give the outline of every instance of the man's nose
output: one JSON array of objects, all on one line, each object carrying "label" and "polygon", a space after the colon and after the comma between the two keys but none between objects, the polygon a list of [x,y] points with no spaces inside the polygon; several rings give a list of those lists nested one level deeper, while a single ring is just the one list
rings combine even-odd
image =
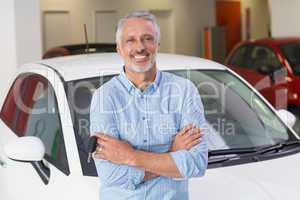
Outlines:
[{"label": "man's nose", "polygon": [[136,44],[136,51],[140,52],[144,50],[145,50],[145,46],[143,41],[142,40],[138,40]]}]

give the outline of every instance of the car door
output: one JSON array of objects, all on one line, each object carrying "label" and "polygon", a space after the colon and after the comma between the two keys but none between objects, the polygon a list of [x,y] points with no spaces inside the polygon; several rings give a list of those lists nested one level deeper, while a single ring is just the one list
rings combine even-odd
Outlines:
[{"label": "car door", "polygon": [[[23,86],[23,77],[18,77],[15,81],[12,87],[11,87],[1,111],[1,130],[0,139],[1,143],[0,148],[0,155],[3,164],[0,170],[1,175],[0,184],[0,190],[1,198],[5,199],[9,199],[13,200],[22,198],[27,199],[31,197],[30,193],[34,192],[33,188],[37,187],[43,187],[44,183],[43,183],[33,167],[30,163],[24,163],[13,161],[7,158],[4,153],[3,146],[19,136],[16,131],[16,122],[18,115],[18,108],[16,105],[16,99],[21,96],[21,93],[16,94],[21,91]],[[31,185],[32,188],[27,188],[27,185]]]},{"label": "car door", "polygon": [[277,108],[286,108],[287,104],[287,83],[285,78],[287,73],[285,69],[281,64],[279,60],[274,52],[271,48],[261,45],[249,44],[240,46],[232,55],[228,62],[229,67],[240,75],[244,78],[258,90],[271,104]]},{"label": "car door", "polygon": [[[76,192],[72,193],[65,189],[65,185],[72,189],[72,176],[70,176],[70,171],[62,125],[58,102],[63,103],[58,101],[54,88],[46,78],[40,75],[31,73],[23,73],[17,77],[6,98],[1,111],[1,134],[0,138],[1,144],[0,156],[4,164],[1,168],[0,190],[1,198],[11,200],[20,199],[66,199],[76,196]],[[40,138],[45,145],[46,151],[43,162],[21,162],[8,159],[3,152],[3,146],[18,137],[24,136],[35,136]],[[66,195],[70,193],[68,197]]]}]

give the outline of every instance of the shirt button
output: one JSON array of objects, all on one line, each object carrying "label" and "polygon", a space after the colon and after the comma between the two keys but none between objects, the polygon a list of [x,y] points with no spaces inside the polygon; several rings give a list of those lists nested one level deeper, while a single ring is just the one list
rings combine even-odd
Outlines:
[{"label": "shirt button", "polygon": [[145,143],[148,141],[145,139],[142,141]]}]

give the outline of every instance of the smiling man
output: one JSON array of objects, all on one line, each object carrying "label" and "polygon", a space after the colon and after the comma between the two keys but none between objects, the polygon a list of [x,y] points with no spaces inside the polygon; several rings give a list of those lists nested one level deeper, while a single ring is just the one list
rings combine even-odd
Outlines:
[{"label": "smiling man", "polygon": [[90,113],[91,129],[91,134],[97,136],[98,145],[94,157],[97,170],[101,183],[100,200],[121,199],[143,199],[184,200],[188,199],[188,178],[203,176],[207,166],[207,149],[206,140],[202,128],[205,124],[205,120],[203,107],[197,88],[189,81],[166,72],[161,72],[156,65],[156,56],[159,48],[160,34],[159,27],[154,16],[147,12],[140,11],[131,13],[119,21],[116,34],[117,50],[124,61],[124,66],[119,76],[113,78],[96,90],[93,96]]}]

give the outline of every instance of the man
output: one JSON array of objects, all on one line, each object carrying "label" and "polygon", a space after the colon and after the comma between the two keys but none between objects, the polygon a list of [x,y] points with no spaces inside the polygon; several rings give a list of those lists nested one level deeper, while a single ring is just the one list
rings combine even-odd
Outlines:
[{"label": "man", "polygon": [[190,81],[168,73],[159,71],[156,66],[156,55],[158,51],[160,35],[159,27],[154,16],[150,13],[140,11],[131,13],[119,21],[116,35],[117,51],[124,60],[124,67],[119,76],[113,78],[108,82],[100,87],[95,93],[92,100],[90,113],[91,133],[97,136],[98,147],[94,156],[97,170],[101,183],[100,196],[101,200],[121,199],[184,200],[188,199],[188,178],[203,176],[207,166],[207,146],[200,127],[204,126],[205,121],[202,103],[196,87]]}]

